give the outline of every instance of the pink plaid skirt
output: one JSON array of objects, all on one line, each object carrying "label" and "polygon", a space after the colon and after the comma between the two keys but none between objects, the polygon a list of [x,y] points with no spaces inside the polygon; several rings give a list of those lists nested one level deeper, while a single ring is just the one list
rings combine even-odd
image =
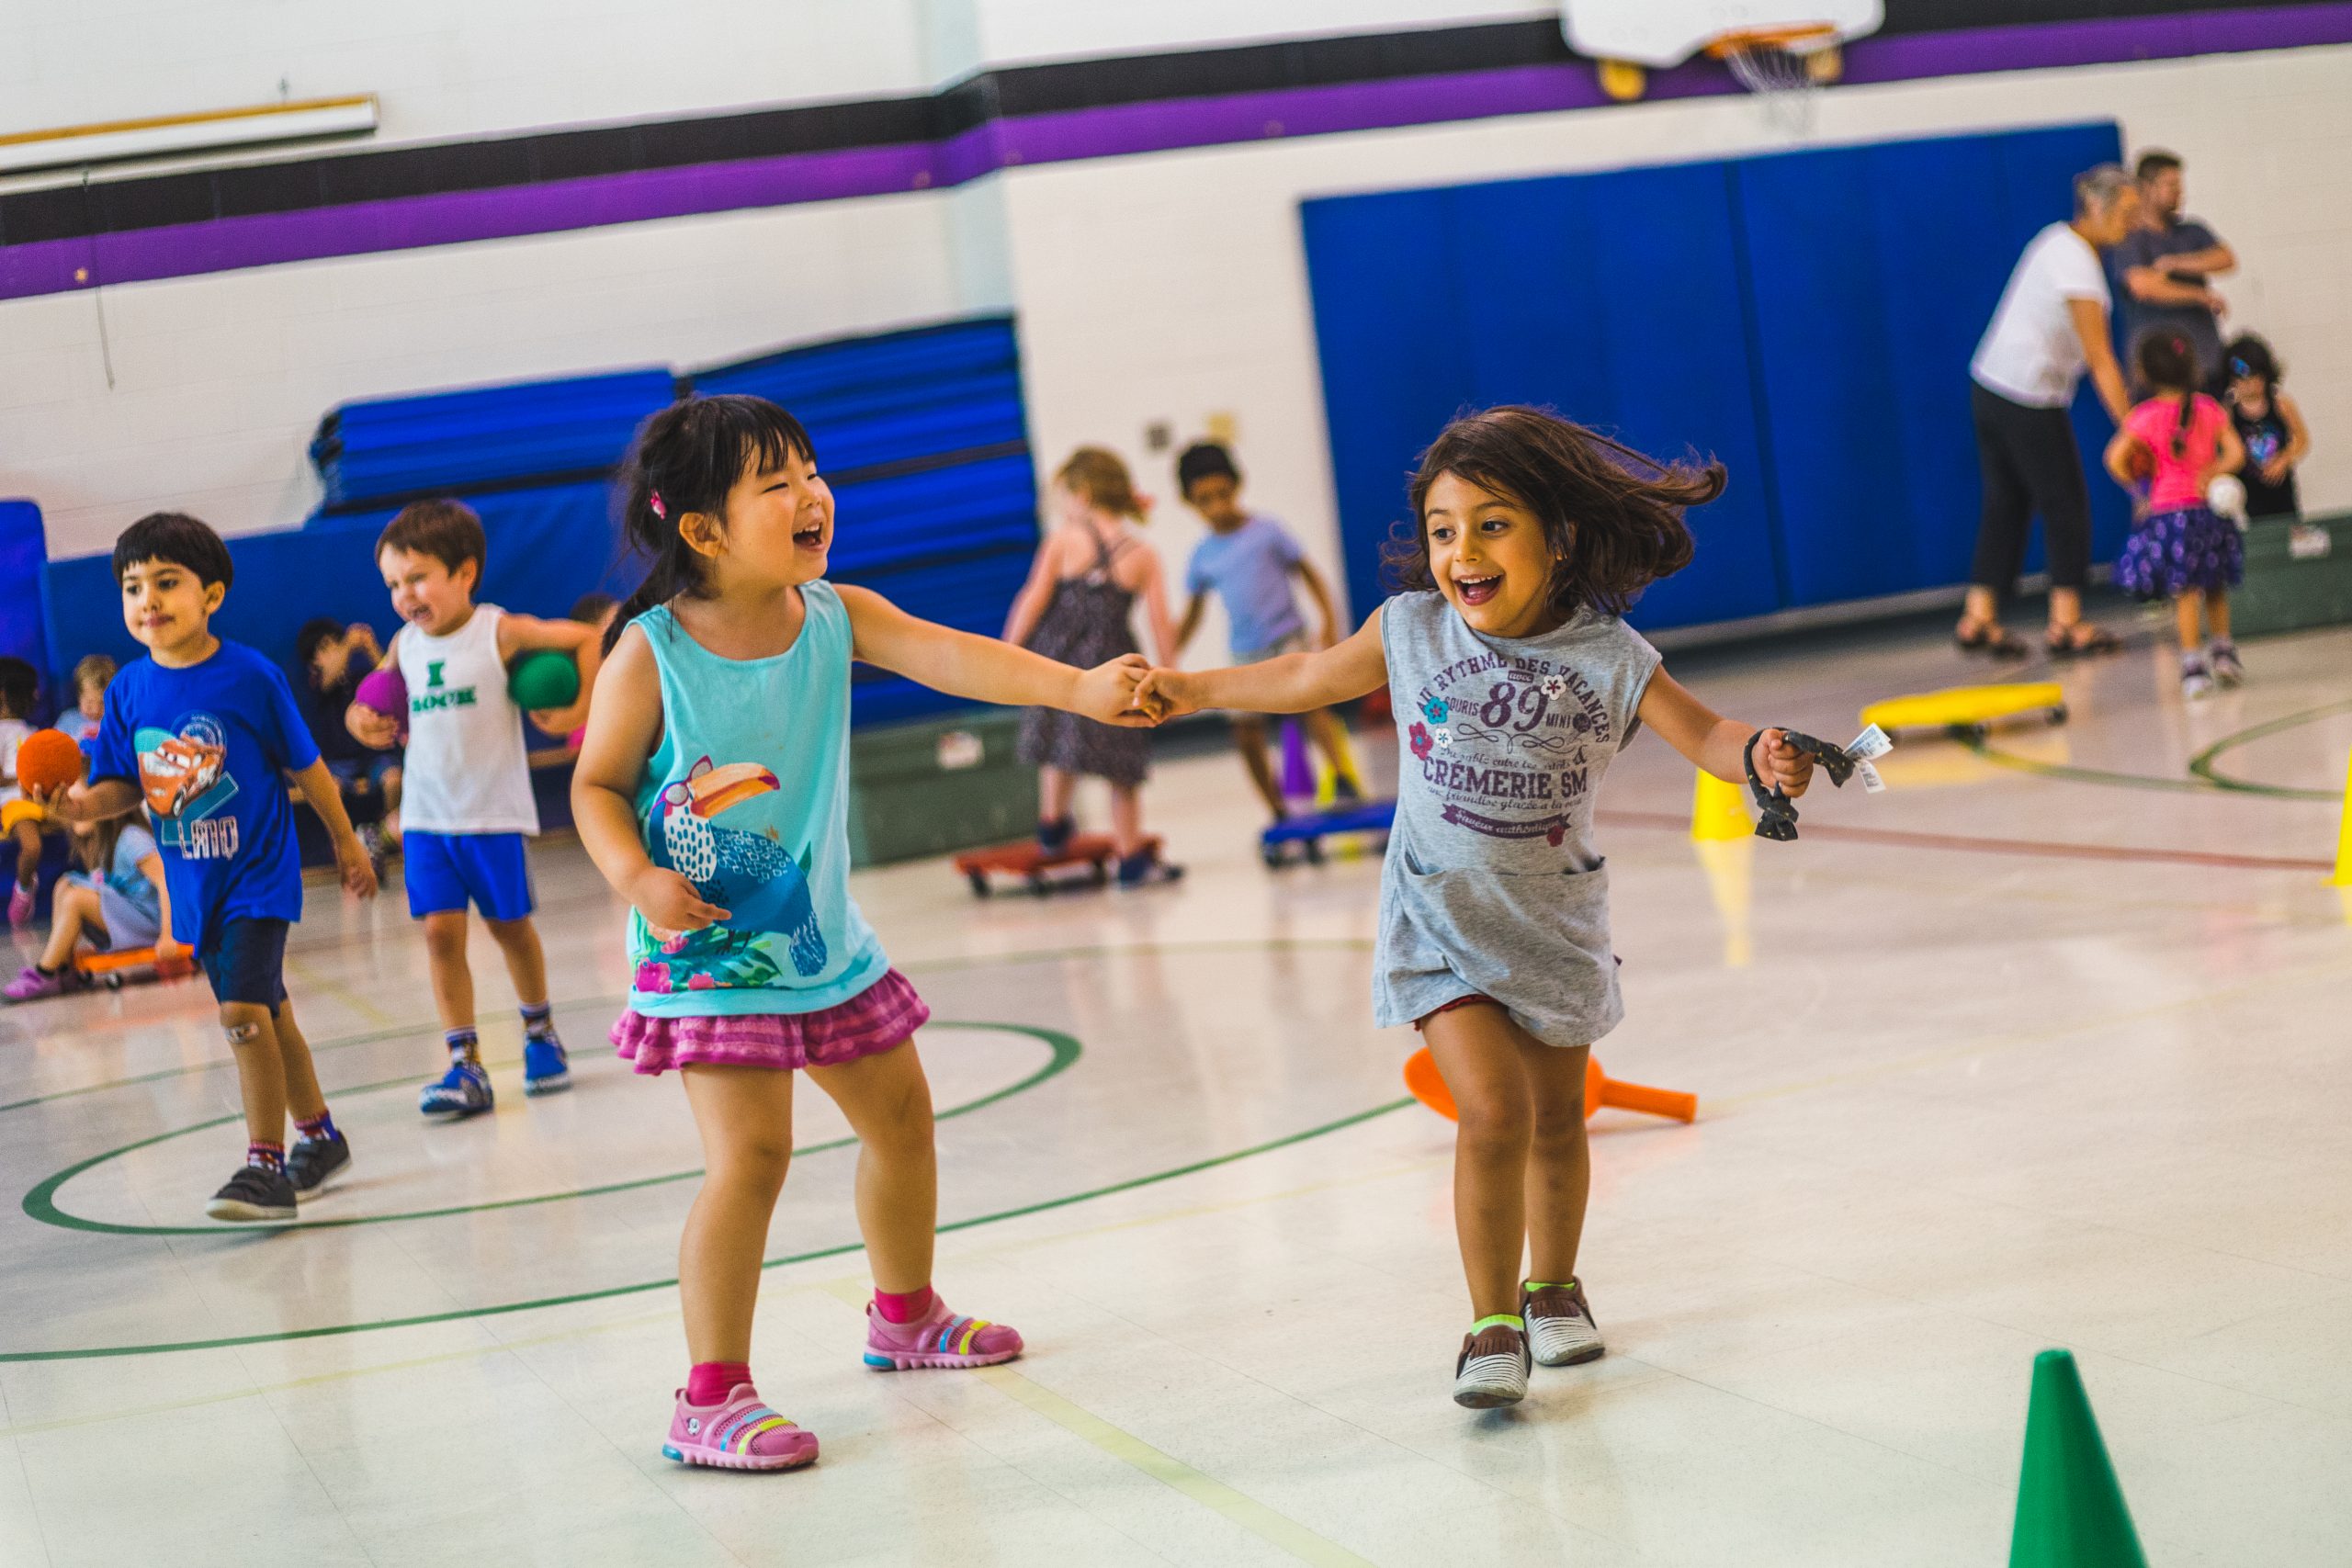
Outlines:
[{"label": "pink plaid skirt", "polygon": [[749,1066],[780,1070],[839,1066],[888,1050],[908,1038],[932,1017],[929,1009],[905,976],[893,968],[863,993],[831,1009],[807,1014],[759,1014],[653,1017],[625,1010],[609,1032],[619,1056],[632,1062],[635,1072],[650,1075],[690,1065]]}]

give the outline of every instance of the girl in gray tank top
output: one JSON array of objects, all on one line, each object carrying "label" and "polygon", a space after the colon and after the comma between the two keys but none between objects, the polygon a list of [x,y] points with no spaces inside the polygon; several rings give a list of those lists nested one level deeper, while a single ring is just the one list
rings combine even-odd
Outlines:
[{"label": "girl in gray tank top", "polygon": [[[1644,723],[1709,773],[1744,784],[1752,742],[1757,776],[1801,795],[1813,762],[1772,730],[1718,716],[1661,671],[1659,655],[1621,616],[1645,585],[1689,564],[1693,546],[1681,512],[1722,492],[1720,465],[1660,464],[1544,411],[1507,406],[1455,420],[1426,452],[1409,491],[1418,529],[1389,552],[1403,590],[1339,648],[1197,674],[1156,671],[1141,690],[1170,717],[1204,707],[1300,713],[1388,686],[1403,748],[1396,818],[1383,874],[1374,1001],[1375,1022],[1420,1029],[1458,1106],[1455,1216],[1475,1322],[1456,1361],[1456,1402],[1479,1408],[1522,1398],[1530,1365],[1589,1361],[1604,1348],[1575,1269],[1589,1176],[1582,1101],[1588,1047],[1623,1017],[1609,923],[1606,867],[1592,832],[1594,799],[1610,761]],[[1533,1277],[1520,1278],[1522,1251],[1532,1251]]]}]

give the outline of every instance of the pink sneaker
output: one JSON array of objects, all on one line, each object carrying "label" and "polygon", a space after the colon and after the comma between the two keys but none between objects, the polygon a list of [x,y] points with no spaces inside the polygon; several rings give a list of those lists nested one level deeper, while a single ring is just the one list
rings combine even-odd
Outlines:
[{"label": "pink sneaker", "polygon": [[934,1292],[931,1311],[921,1320],[902,1325],[888,1323],[870,1303],[866,1308],[869,1324],[868,1348],[863,1358],[867,1365],[877,1370],[906,1370],[921,1368],[973,1368],[1008,1361],[1021,1354],[1024,1341],[1012,1327],[950,1313]]},{"label": "pink sneaker", "polygon": [[726,1400],[715,1405],[698,1406],[690,1404],[680,1389],[669,1438],[662,1451],[666,1459],[685,1464],[752,1471],[783,1471],[808,1465],[818,1458],[819,1439],[763,1403],[752,1383],[739,1383]]},{"label": "pink sneaker", "polygon": [[21,1002],[62,994],[77,987],[80,978],[78,971],[69,967],[54,975],[45,975],[36,967],[28,965],[0,991],[10,1002]]},{"label": "pink sneaker", "polygon": [[12,928],[22,929],[32,923],[36,902],[36,889],[19,885],[14,887],[8,904],[8,919]]}]

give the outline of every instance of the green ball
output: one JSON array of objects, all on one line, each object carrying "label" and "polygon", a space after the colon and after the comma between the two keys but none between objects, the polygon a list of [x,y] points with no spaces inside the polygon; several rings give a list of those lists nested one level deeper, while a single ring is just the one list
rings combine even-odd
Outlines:
[{"label": "green ball", "polygon": [[515,661],[511,670],[507,691],[514,702],[526,712],[567,707],[578,698],[581,686],[578,667],[571,655],[550,649],[540,649],[527,653]]}]

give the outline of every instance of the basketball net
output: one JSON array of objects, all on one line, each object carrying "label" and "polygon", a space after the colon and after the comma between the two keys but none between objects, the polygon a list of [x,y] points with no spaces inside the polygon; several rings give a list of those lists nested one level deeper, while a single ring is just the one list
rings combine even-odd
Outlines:
[{"label": "basketball net", "polygon": [[1758,97],[1769,121],[1796,135],[1808,130],[1813,123],[1816,94],[1823,84],[1837,78],[1840,66],[1838,30],[1830,26],[1733,31],[1720,36],[1706,46],[1708,54],[1724,62],[1742,87]]}]

